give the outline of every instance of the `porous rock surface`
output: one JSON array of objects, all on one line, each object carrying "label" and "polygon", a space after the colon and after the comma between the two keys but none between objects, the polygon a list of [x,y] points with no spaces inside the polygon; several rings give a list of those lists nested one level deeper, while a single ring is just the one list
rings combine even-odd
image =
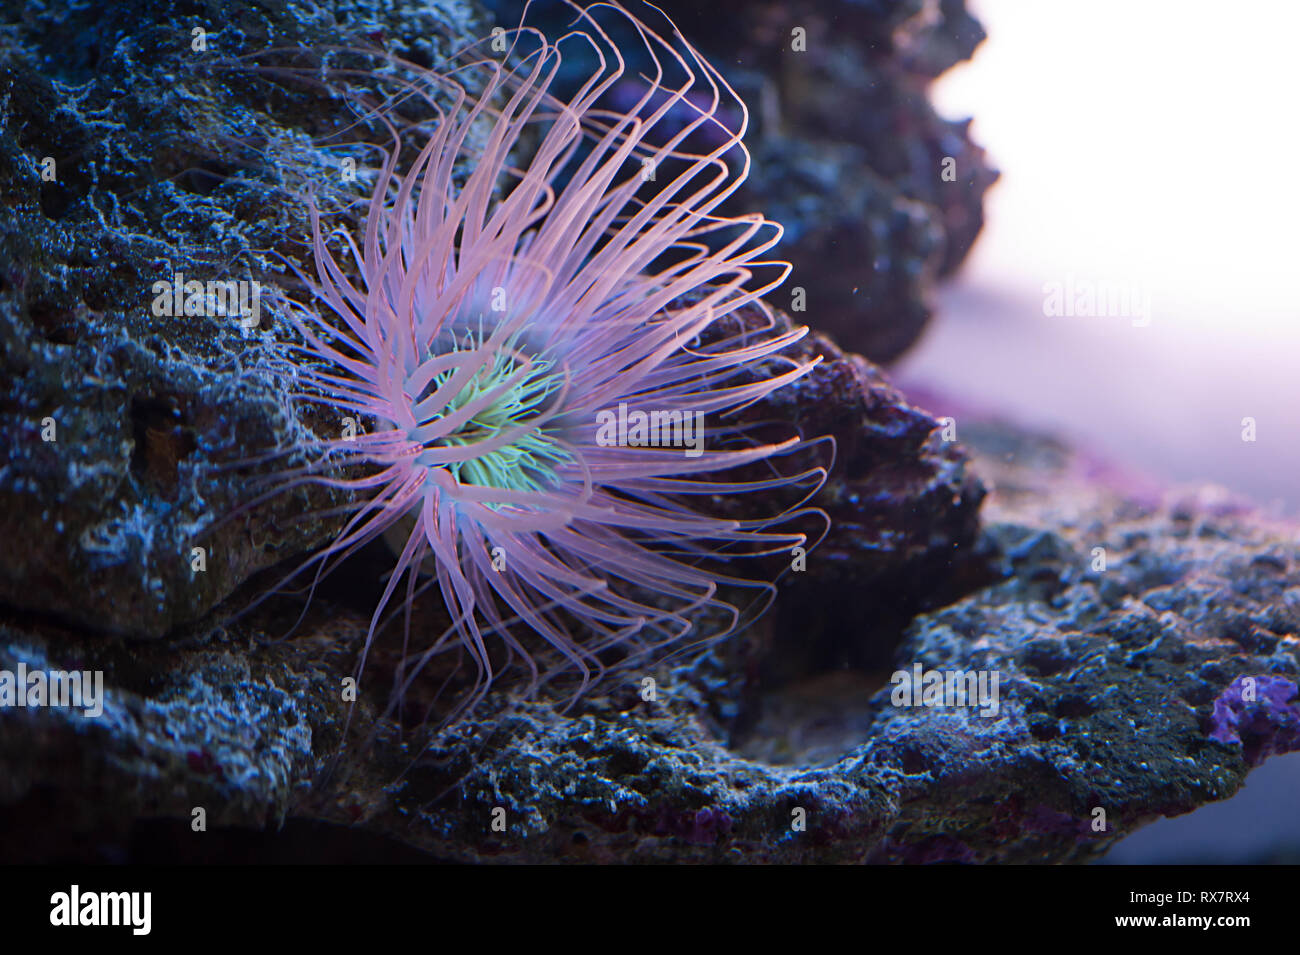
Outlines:
[{"label": "porous rock surface", "polygon": [[[245,72],[220,68],[253,51],[368,43],[427,62],[483,33],[482,12],[460,0],[382,4],[345,0],[322,5],[295,0],[201,5],[175,0],[124,0],[108,4],[69,1],[8,4],[0,14],[0,495],[0,539],[23,544],[0,549],[0,601],[100,630],[157,638],[192,624],[251,574],[337,532],[338,522],[292,520],[309,503],[300,496],[283,496],[249,524],[218,521],[251,497],[249,478],[224,466],[294,444],[307,428],[271,378],[250,374],[285,328],[267,313],[251,332],[229,317],[154,315],[154,283],[173,279],[281,281],[292,277],[286,263],[309,267],[302,255],[310,230],[303,202],[290,198],[289,187],[309,182],[324,199],[347,152],[329,153],[312,144],[350,119],[335,98],[306,84],[287,97]],[[205,548],[203,573],[195,573],[194,546]],[[283,52],[273,63],[312,64]]]},{"label": "porous rock surface", "polygon": [[[9,818],[40,834],[45,807],[78,806],[79,847],[121,844],[133,822],[154,817],[187,820],[197,805],[219,823],[246,828],[309,818],[387,836],[439,859],[474,861],[803,861],[892,862],[1085,861],[1148,821],[1230,796],[1263,758],[1298,746],[1297,635],[1300,629],[1300,534],[1211,488],[1135,493],[1099,475],[1079,456],[1049,439],[972,421],[964,434],[992,491],[984,506],[983,557],[999,579],[914,619],[895,638],[884,670],[841,668],[816,673],[781,665],[782,643],[762,631],[781,615],[698,660],[627,676],[565,712],[502,688],[481,707],[437,735],[419,756],[395,733],[332,764],[347,711],[337,690],[365,631],[365,616],[334,606],[296,638],[263,645],[220,630],[191,645],[109,645],[81,633],[5,625],[2,665],[20,660],[104,668],[110,686],[104,719],[54,709],[0,712],[0,771]],[[998,710],[893,706],[888,670],[996,670],[1002,679]],[[864,622],[837,635],[847,645],[883,638]],[[179,828],[175,840],[223,838]],[[644,676],[657,680],[653,701],[644,698]],[[212,852],[212,841],[176,851]],[[82,802],[88,783],[101,795]]]}]

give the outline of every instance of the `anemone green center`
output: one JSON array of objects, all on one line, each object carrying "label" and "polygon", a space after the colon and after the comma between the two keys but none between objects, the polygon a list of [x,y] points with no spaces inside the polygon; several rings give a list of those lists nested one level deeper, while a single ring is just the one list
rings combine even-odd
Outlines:
[{"label": "anemone green center", "polygon": [[[475,402],[517,376],[515,382],[456,429],[440,437],[429,446],[472,446],[495,438],[503,431],[526,428],[511,442],[462,461],[445,465],[460,484],[484,486],[503,490],[534,491],[554,486],[557,482],[556,468],[572,458],[547,424],[530,425],[547,407],[561,386],[563,377],[555,371],[554,360],[533,356],[522,376],[518,376],[525,363],[513,340],[495,354],[451,400],[442,413],[444,418]],[[455,372],[448,371],[436,377],[429,388],[433,390],[446,383]],[[456,346],[457,351],[479,347],[472,337]]]}]

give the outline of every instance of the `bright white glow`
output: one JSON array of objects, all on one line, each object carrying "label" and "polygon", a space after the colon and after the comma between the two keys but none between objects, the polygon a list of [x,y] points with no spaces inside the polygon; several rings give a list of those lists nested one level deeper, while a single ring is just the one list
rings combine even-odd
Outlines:
[{"label": "bright white glow", "polygon": [[[975,116],[974,133],[1004,177],[988,196],[986,228],[957,281],[941,292],[936,321],[896,371],[902,382],[947,394],[967,409],[985,409],[1060,433],[1162,479],[1218,482],[1258,500],[1300,512],[1300,261],[1300,124],[1296,123],[1300,60],[1292,50],[1300,30],[1300,4],[1291,0],[1240,0],[1228,7],[1203,0],[969,0],[990,35],[971,63],[952,70],[935,88],[937,105],[946,116]],[[1144,328],[1125,316],[1057,317],[1044,315],[1045,283],[1077,281],[1126,285],[1150,294],[1152,318]],[[1256,442],[1241,440],[1245,418],[1259,422]]]},{"label": "bright white glow", "polygon": [[951,71],[935,87],[936,103],[946,116],[975,116],[974,134],[1005,174],[989,201],[989,227],[969,262],[970,279],[1040,300],[1042,283],[1077,278],[1139,285],[1151,292],[1154,321],[1281,333],[1300,341],[1300,297],[1295,287],[1300,251],[1300,110],[1300,58],[1294,50],[1300,31],[1300,4],[1289,0],[1241,0],[1229,5],[1208,0],[971,0],[970,6],[990,34],[972,61]]}]

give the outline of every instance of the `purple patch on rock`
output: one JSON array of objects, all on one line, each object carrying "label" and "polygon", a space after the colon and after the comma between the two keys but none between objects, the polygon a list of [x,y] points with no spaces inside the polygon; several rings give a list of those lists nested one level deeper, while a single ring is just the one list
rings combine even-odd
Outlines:
[{"label": "purple patch on rock", "polygon": [[655,822],[654,831],[660,835],[673,835],[695,845],[708,845],[716,843],[722,836],[730,832],[732,825],[732,818],[726,812],[710,808],[702,808],[695,812],[686,811],[680,812],[662,811]]},{"label": "purple patch on rock", "polygon": [[[1254,766],[1271,756],[1300,749],[1300,701],[1291,702],[1300,692],[1296,683],[1281,677],[1261,676],[1257,677],[1239,677],[1223,691],[1213,704],[1211,738],[1221,743],[1243,745],[1243,756],[1250,765]],[[1253,681],[1252,699],[1245,699],[1248,681]]]},{"label": "purple patch on rock", "polygon": [[1084,841],[1094,836],[1089,819],[1081,820],[1067,813],[1062,812],[1045,805],[1040,804],[1033,807],[1024,817],[1024,830],[1060,838],[1074,836],[1078,842]]}]

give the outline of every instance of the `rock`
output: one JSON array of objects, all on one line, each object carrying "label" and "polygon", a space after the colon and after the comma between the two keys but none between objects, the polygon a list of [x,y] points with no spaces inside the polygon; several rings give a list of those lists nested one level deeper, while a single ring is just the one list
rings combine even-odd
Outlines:
[{"label": "rock", "polygon": [[[196,640],[171,640],[145,651],[124,640],[108,641],[88,628],[17,624],[0,634],[0,672],[26,660],[29,669],[102,669],[108,679],[103,716],[89,719],[64,709],[0,711],[0,773],[11,781],[2,801],[24,813],[40,802],[76,801],[78,772],[95,772],[99,796],[76,816],[100,840],[120,839],[131,820],[184,817],[201,805],[215,825],[264,826],[270,819],[347,817],[382,830],[394,805],[385,792],[410,759],[413,741],[374,717],[385,699],[365,701],[357,726],[377,727],[381,742],[333,764],[348,716],[340,689],[352,668],[366,631],[368,604],[384,566],[376,566],[348,603],[346,578],[312,606],[303,637],[280,642],[292,604],[276,601],[229,630],[200,631]],[[689,710],[644,713],[657,732],[678,740],[684,767],[723,758],[743,764],[704,732],[702,721],[717,727],[740,725],[770,657],[785,675],[832,660],[856,663],[886,656],[903,620],[957,585],[958,569],[975,562],[981,488],[957,445],[941,439],[942,424],[911,405],[863,358],[844,354],[823,336],[810,336],[791,348],[793,358],[821,354],[823,362],[796,386],[749,410],[754,419],[834,437],[840,453],[816,500],[834,519],[830,531],[767,617],[749,635],[726,642],[699,665],[661,672],[666,696],[692,700]],[[591,732],[657,760],[638,723],[627,724],[618,707],[637,687],[623,681],[584,704],[581,717],[560,716],[551,703],[522,701],[507,682],[475,716],[440,735],[426,758],[442,765],[436,785],[445,785],[483,754],[485,739],[504,739],[496,720],[505,720],[513,733],[557,735],[580,749]],[[726,830],[723,816],[697,816],[696,808],[638,803],[623,807],[621,827],[654,815],[654,825],[701,846]],[[873,626],[845,627],[861,616],[842,599],[845,592],[874,596],[861,606],[889,608]],[[426,632],[446,625],[445,613],[436,595],[417,610],[416,624]],[[497,756],[522,787],[542,769],[505,750]],[[803,450],[789,466],[801,469],[830,459],[823,444]],[[751,305],[728,321],[761,323],[764,315]],[[390,647],[374,650],[372,667],[384,668]],[[388,679],[368,677],[365,685],[386,693]],[[601,806],[612,791],[602,784],[592,790]],[[696,798],[679,786],[683,801]],[[561,758],[576,767],[576,754]]]},{"label": "rock", "polygon": [[[840,349],[826,334],[812,333],[788,352],[799,362],[818,356],[823,360],[811,373],[752,408],[747,420],[790,422],[806,439],[824,439],[783,467],[789,471],[831,465],[825,484],[811,502],[830,520],[804,528],[817,542],[807,571],[786,574],[771,618],[759,624],[763,639],[787,645],[780,658],[786,677],[799,659],[809,668],[884,666],[901,630],[916,613],[940,605],[987,577],[979,551],[979,509],[985,490],[969,468],[966,454],[944,422],[911,404],[870,361]],[[784,568],[773,563],[769,579]],[[778,312],[782,328],[790,319]]]},{"label": "rock", "polygon": [[[24,544],[0,551],[0,602],[102,631],[155,638],[192,624],[254,572],[332,537],[340,523],[299,517],[329,499],[287,494],[248,523],[218,522],[250,498],[250,476],[225,466],[284,445],[309,429],[303,411],[287,406],[273,381],[247,373],[268,355],[274,328],[247,332],[229,318],[153,315],[154,283],[179,273],[201,281],[288,276],[283,260],[302,263],[301,236],[309,232],[303,204],[285,197],[290,169],[304,170],[327,186],[337,177],[338,156],[312,146],[309,138],[347,120],[325,90],[307,88],[280,100],[250,77],[218,69],[228,58],[267,47],[383,41],[395,52],[426,61],[484,29],[471,3],[404,0],[377,13],[371,3],[336,0],[328,10],[296,0],[230,5],[206,19],[181,3],[125,0],[102,9],[44,2],[8,8],[0,65],[0,343],[0,538]],[[193,572],[194,546],[204,546],[205,572]],[[205,30],[201,52],[191,30]]]},{"label": "rock", "polygon": [[[1109,844],[1154,819],[1232,795],[1263,756],[1296,748],[1300,535],[1211,489],[1165,492],[1157,499],[1098,477],[1087,461],[1056,442],[1003,426],[966,424],[964,433],[993,489],[985,513],[1003,579],[912,621],[894,652],[894,667],[998,672],[1002,681],[998,713],[982,717],[975,708],[894,707],[885,673],[837,671],[795,684],[764,686],[744,731],[719,732],[702,699],[741,689],[704,666],[665,673],[654,704],[629,695],[563,718],[535,705],[498,698],[494,714],[467,722],[429,754],[436,788],[458,778],[457,798],[411,817],[388,809],[374,823],[449,858],[674,861],[1070,862],[1096,858]],[[416,806],[423,783],[411,779],[393,808]],[[511,827],[495,834],[488,823],[495,808],[503,809]],[[1245,681],[1254,681],[1254,704],[1240,703]]]},{"label": "rock", "polygon": [[[702,4],[689,0],[667,0],[659,5],[729,81],[751,110],[746,144],[753,155],[749,180],[726,207],[732,213],[759,211],[784,225],[787,234],[775,252],[795,265],[792,277],[773,303],[795,311],[794,318],[832,335],[841,347],[885,364],[897,358],[918,338],[931,314],[930,300],[937,282],[957,270],[983,226],[983,195],[998,177],[969,133],[969,121],[947,121],[936,114],[929,100],[929,84],[947,69],[970,56],[985,36],[961,0],[727,0]],[[513,26],[521,16],[521,0],[487,0],[499,24]],[[560,7],[534,6],[529,20],[561,28],[570,18]],[[630,35],[623,47],[635,59],[639,45]]]},{"label": "rock", "polygon": [[[982,554],[997,579],[910,621],[883,669],[810,668],[788,641],[751,640],[747,657],[723,645],[704,657],[625,678],[563,712],[503,688],[469,716],[436,734],[421,752],[417,735],[384,728],[372,748],[351,747],[335,762],[345,712],[337,690],[365,633],[365,615],[322,600],[301,637],[260,646],[245,640],[252,630],[212,633],[202,646],[154,644],[147,656],[69,631],[5,629],[3,665],[22,659],[104,667],[110,687],[103,721],[89,721],[57,710],[0,712],[0,770],[10,817],[39,828],[42,802],[75,803],[85,779],[108,773],[103,803],[80,807],[81,846],[121,845],[123,820],[189,816],[183,807],[202,804],[211,818],[247,828],[279,818],[333,823],[355,839],[380,834],[447,860],[1010,862],[1083,862],[1149,821],[1232,795],[1263,757],[1296,748],[1297,633],[1300,629],[1300,534],[1213,489],[1136,490],[1055,441],[1001,425],[963,421],[975,468],[990,484]],[[997,713],[981,716],[977,707],[895,707],[890,673],[919,665],[925,670],[996,672],[1001,678]],[[879,640],[867,618],[843,642]],[[643,699],[643,675],[657,679],[654,702]],[[851,603],[864,589],[846,588],[837,599]],[[180,826],[172,839],[181,852],[188,836]],[[374,711],[364,702],[354,732]]]}]

